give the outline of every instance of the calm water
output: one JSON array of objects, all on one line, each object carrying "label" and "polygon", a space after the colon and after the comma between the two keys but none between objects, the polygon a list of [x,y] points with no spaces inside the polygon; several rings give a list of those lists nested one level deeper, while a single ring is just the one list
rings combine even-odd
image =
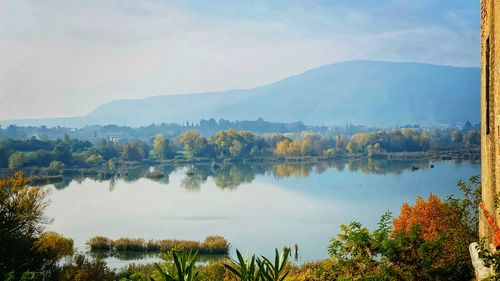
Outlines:
[{"label": "calm water", "polygon": [[[86,241],[97,234],[116,239],[120,237],[141,237],[147,239],[165,239],[169,238],[202,240],[208,235],[223,235],[232,245],[232,252],[236,247],[245,253],[253,253],[271,256],[274,249],[297,243],[299,247],[299,261],[317,260],[328,257],[326,249],[330,238],[338,233],[339,225],[356,220],[371,228],[375,227],[381,214],[388,210],[397,213],[402,202],[413,202],[417,196],[427,197],[431,193],[444,197],[452,194],[459,195],[455,185],[457,181],[480,173],[480,162],[461,162],[447,161],[432,163],[427,161],[411,162],[358,160],[304,165],[232,164],[214,168],[208,165],[178,167],[164,166],[131,170],[125,178],[101,181],[88,178],[76,178],[61,184],[51,186],[51,203],[46,213],[55,220],[48,228],[73,238],[78,248],[84,250]],[[159,181],[142,177],[148,169],[162,172],[166,176]],[[115,268],[123,265],[127,262],[117,258],[107,258],[108,263]],[[430,169],[430,163],[436,166]],[[151,257],[143,261],[152,261]]]}]

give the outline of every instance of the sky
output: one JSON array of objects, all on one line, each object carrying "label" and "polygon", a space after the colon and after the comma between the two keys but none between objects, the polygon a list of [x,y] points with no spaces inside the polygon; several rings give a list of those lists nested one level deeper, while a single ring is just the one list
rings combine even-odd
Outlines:
[{"label": "sky", "polygon": [[87,114],[100,104],[117,99],[134,99],[166,94],[181,94],[256,87],[320,66],[337,62],[356,59],[420,62],[461,66],[479,66],[479,0],[371,0],[235,1],[97,0],[74,1],[62,0],[0,0],[0,120],[78,116]]}]

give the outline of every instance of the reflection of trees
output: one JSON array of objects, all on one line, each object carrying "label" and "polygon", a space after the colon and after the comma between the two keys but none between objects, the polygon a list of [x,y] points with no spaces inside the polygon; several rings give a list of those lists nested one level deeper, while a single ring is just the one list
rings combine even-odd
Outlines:
[{"label": "reflection of trees", "polygon": [[155,171],[153,173],[161,176],[157,176],[149,177],[151,180],[164,184],[169,184],[169,177],[172,172],[176,169],[174,166],[170,165],[159,165],[151,168]]},{"label": "reflection of trees", "polygon": [[120,177],[127,182],[133,182],[145,176],[149,169],[149,167],[143,166],[138,166],[136,167],[128,168],[120,170]]},{"label": "reflection of trees", "polygon": [[114,177],[110,179],[109,184],[109,191],[112,192],[116,186],[116,177],[115,179]]},{"label": "reflection of trees", "polygon": [[274,176],[278,178],[295,176],[296,177],[308,177],[311,173],[312,172],[315,165],[313,164],[275,164],[273,172]]},{"label": "reflection of trees", "polygon": [[186,170],[184,178],[181,179],[181,187],[189,191],[199,191],[201,187],[201,184],[205,183],[211,171],[209,169],[208,165],[199,165],[195,166],[191,166]]},{"label": "reflection of trees", "polygon": [[[236,189],[240,184],[252,182],[257,175],[270,175],[277,178],[296,177],[307,177],[314,173],[319,174],[334,168],[339,172],[343,172],[346,168],[352,172],[362,172],[366,174],[377,174],[381,175],[390,174],[400,174],[405,171],[429,170],[430,160],[405,161],[403,160],[391,160],[375,158],[360,158],[358,159],[340,159],[333,161],[326,161],[313,163],[226,163],[219,165],[201,164],[184,166],[166,165],[160,165],[152,168],[149,166],[138,166],[120,170],[118,174],[110,178],[110,191],[114,188],[115,180],[120,179],[130,182],[145,177],[163,184],[168,184],[170,174],[180,168],[185,168],[185,174],[181,180],[181,187],[189,191],[198,191],[210,176],[213,178],[216,186],[223,189]],[[64,176],[64,180],[53,185],[58,189],[62,189],[69,185],[72,180],[80,183],[88,177],[98,181],[103,181],[99,178],[98,173],[83,173],[71,176]],[[455,161],[456,165],[460,165],[462,161]]]},{"label": "reflection of trees", "polygon": [[366,159],[355,159],[347,161],[347,166],[349,171],[354,172],[360,171],[366,174],[379,174],[383,175],[388,174],[394,174],[398,175],[407,170],[411,171],[418,170],[424,170],[429,168],[429,160],[419,160],[411,161],[393,160],[389,161],[385,159],[374,159],[368,158]]},{"label": "reflection of trees", "polygon": [[64,176],[62,181],[54,183],[54,187],[57,189],[63,189],[67,187],[72,182],[74,178],[72,177]]},{"label": "reflection of trees", "polygon": [[245,183],[249,183],[253,181],[257,172],[260,171],[259,175],[260,174],[264,174],[266,170],[257,169],[258,165],[245,163],[238,164],[234,164],[224,165],[219,169],[214,170],[214,180],[217,187],[225,189],[236,189],[240,184]]}]

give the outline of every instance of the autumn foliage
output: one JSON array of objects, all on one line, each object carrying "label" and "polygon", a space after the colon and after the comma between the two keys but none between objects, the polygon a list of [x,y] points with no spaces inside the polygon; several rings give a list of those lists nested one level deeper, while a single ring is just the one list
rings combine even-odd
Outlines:
[{"label": "autumn foliage", "polygon": [[494,219],[490,213],[488,212],[484,206],[484,205],[481,201],[480,205],[479,205],[483,212],[486,218],[491,230],[493,233],[493,242],[496,248],[500,247],[500,229],[498,225],[496,223]]},{"label": "autumn foliage", "polygon": [[418,197],[414,206],[410,206],[408,203],[404,203],[401,207],[400,215],[393,220],[393,233],[404,232],[409,233],[414,225],[418,224],[423,237],[425,240],[436,239],[442,233],[451,229],[454,229],[458,220],[459,213],[455,212],[448,204],[444,204],[436,195],[430,195],[427,201],[420,197]]},{"label": "autumn foliage", "polygon": [[[443,243],[442,253],[434,258],[434,268],[441,268],[447,264],[461,261],[463,256],[467,257],[468,252],[467,247],[474,239],[474,230],[467,223],[464,211],[463,206],[458,203],[460,201],[450,199],[442,202],[436,195],[430,195],[427,201],[420,197],[418,197],[413,207],[407,203],[402,204],[400,215],[393,220],[393,224],[392,235],[409,234],[416,226],[424,240],[439,243]],[[465,263],[464,266],[469,266]]]}]

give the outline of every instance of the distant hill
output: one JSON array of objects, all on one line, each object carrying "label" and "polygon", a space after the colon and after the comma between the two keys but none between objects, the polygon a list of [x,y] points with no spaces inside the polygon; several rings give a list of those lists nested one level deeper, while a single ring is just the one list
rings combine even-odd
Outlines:
[{"label": "distant hill", "polygon": [[87,124],[112,124],[136,126],[154,123],[191,122],[209,118],[235,120],[254,120],[259,117],[276,122],[287,122],[302,121],[307,124],[343,125],[347,122],[376,126],[387,126],[407,124],[417,124],[428,125],[449,124],[469,120],[474,123],[479,122],[480,98],[480,68],[443,66],[417,63],[405,63],[366,61],[349,61],[316,68],[271,84],[251,89],[183,95],[165,95],[136,100],[117,100],[102,105],[86,116],[73,118],[38,120],[27,120],[18,124],[81,126]]}]

